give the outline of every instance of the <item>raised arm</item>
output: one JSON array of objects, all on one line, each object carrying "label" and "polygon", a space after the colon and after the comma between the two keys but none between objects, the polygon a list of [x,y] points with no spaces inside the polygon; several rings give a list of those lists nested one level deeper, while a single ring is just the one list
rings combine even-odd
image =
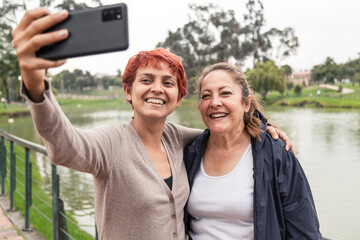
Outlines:
[{"label": "raised arm", "polygon": [[117,131],[112,128],[107,128],[87,130],[78,129],[73,126],[60,107],[51,91],[50,84],[45,78],[45,69],[59,66],[65,63],[65,60],[55,61],[51,61],[36,57],[36,51],[45,45],[51,44],[64,39],[68,36],[68,30],[62,30],[49,33],[43,33],[43,31],[67,18],[68,12],[64,10],[58,13],[52,14],[45,8],[38,8],[26,12],[19,24],[12,32],[13,38],[13,45],[16,50],[23,80],[21,90],[21,94],[28,100],[29,106],[35,127],[43,139],[49,156],[54,164],[62,165],[76,170],[90,173],[94,175],[105,174],[110,169],[111,163],[109,159],[113,159],[113,153],[110,149],[116,149],[111,139],[115,138],[119,139]]},{"label": "raised arm", "polygon": [[44,78],[45,80],[45,69],[57,67],[64,64],[66,60],[51,61],[39,58],[36,57],[36,51],[46,45],[54,43],[67,38],[69,32],[65,29],[48,33],[43,33],[43,31],[56,24],[62,21],[68,17],[68,13],[65,9],[57,13],[50,13],[48,9],[44,8],[37,8],[32,10],[27,11],[16,28],[12,32],[13,39],[12,43],[16,51],[19,63],[22,78],[29,94],[31,99],[35,102],[41,102],[43,99],[43,93],[45,89]]}]

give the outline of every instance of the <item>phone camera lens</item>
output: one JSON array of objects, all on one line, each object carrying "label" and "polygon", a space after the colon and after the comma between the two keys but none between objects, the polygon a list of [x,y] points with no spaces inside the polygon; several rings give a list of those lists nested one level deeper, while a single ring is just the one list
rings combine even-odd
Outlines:
[{"label": "phone camera lens", "polygon": [[118,20],[122,19],[122,11],[121,7],[117,7],[117,8],[104,9],[102,13],[103,22],[104,21],[109,21]]}]

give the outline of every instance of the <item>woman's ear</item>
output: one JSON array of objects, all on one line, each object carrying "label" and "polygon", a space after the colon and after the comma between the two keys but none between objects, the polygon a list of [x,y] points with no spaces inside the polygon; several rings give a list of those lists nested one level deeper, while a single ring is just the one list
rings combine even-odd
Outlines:
[{"label": "woman's ear", "polygon": [[132,103],[132,101],[131,88],[126,88],[125,91],[126,97],[126,101],[130,103]]},{"label": "woman's ear", "polygon": [[178,98],[176,105],[176,109],[178,107],[183,99],[182,98],[180,99]]},{"label": "woman's ear", "polygon": [[244,112],[248,112],[250,109],[253,96],[252,95],[248,95],[245,99],[244,108]]}]

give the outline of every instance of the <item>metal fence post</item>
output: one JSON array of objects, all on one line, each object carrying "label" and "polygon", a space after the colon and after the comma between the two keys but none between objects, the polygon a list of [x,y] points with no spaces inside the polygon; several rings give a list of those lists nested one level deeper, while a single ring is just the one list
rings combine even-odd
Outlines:
[{"label": "metal fence post", "polygon": [[29,148],[25,148],[25,229],[24,227],[23,231],[31,231],[34,229],[30,228],[30,207],[32,203],[32,166],[30,160],[30,150]]},{"label": "metal fence post", "polygon": [[16,187],[16,158],[14,150],[14,142],[10,141],[10,207],[9,211],[15,211],[14,206],[14,194]]},{"label": "metal fence post", "polygon": [[53,163],[52,165],[52,206],[53,234],[53,240],[59,240],[59,230],[58,217],[59,213],[58,212],[59,208],[58,199],[59,194],[58,183],[58,179],[56,166]]},{"label": "metal fence post", "polygon": [[6,154],[5,139],[2,135],[1,137],[0,152],[0,169],[1,179],[0,177],[1,183],[1,196],[4,196],[5,194],[5,188],[6,170]]},{"label": "metal fence post", "polygon": [[[58,198],[59,204],[59,239],[64,240],[69,240],[68,230],[67,225],[67,223],[65,215],[65,209],[63,200],[60,198]],[[58,178],[59,180],[59,177]]]},{"label": "metal fence post", "polygon": [[96,222],[95,224],[95,240],[98,240],[98,234]]}]

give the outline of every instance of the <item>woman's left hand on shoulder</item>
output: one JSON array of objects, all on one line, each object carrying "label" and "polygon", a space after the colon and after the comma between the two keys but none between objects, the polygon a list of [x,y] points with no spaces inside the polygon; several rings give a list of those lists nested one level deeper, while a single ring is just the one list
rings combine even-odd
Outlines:
[{"label": "woman's left hand on shoulder", "polygon": [[280,129],[274,127],[274,126],[269,125],[266,127],[266,131],[271,135],[274,140],[278,140],[276,139],[280,138],[285,141],[286,145],[285,148],[287,152],[289,149],[293,149],[292,150],[296,156],[296,151],[294,146],[285,132],[280,130]]}]

